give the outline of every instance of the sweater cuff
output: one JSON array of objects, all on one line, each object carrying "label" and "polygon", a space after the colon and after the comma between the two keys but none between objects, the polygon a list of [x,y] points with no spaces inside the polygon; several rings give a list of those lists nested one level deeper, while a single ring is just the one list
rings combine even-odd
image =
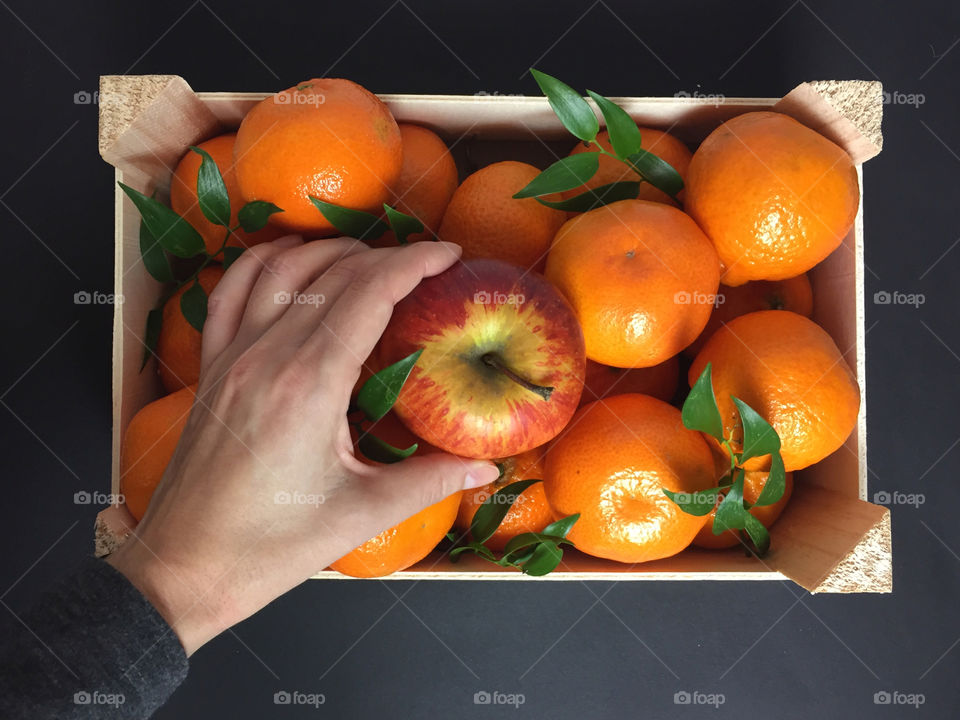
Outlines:
[{"label": "sweater cuff", "polygon": [[103,561],[89,556],[75,573],[65,579],[22,616],[23,632],[5,642],[4,661],[7,688],[0,703],[2,717],[99,717],[103,716],[148,717],[170,696],[188,674],[188,658],[175,633],[148,600],[122,574]]}]

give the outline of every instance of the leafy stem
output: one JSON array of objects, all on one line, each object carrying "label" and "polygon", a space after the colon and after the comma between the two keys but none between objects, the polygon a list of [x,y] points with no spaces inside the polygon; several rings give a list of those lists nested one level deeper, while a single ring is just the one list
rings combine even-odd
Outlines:
[{"label": "leafy stem", "polygon": [[485,543],[493,536],[513,505],[527,488],[542,480],[536,479],[527,479],[514,482],[496,490],[477,508],[470,525],[470,541],[449,532],[447,537],[455,546],[448,552],[452,562],[465,552],[471,552],[488,561],[501,567],[515,568],[528,575],[541,576],[553,571],[563,559],[562,545],[574,545],[566,536],[580,517],[579,513],[562,518],[548,525],[540,532],[530,532],[522,533],[510,539],[499,558]]},{"label": "leafy stem", "polygon": [[591,90],[586,91],[603,115],[612,152],[603,147],[598,141],[599,124],[593,109],[578,92],[558,79],[531,68],[531,73],[563,126],[588,147],[595,146],[597,152],[572,154],[554,163],[513,196],[517,199],[532,197],[542,204],[558,209],[579,212],[623,199],[638,197],[639,184],[627,188],[624,183],[614,192],[594,193],[586,192],[562,202],[546,200],[544,196],[567,191],[584,185],[599,171],[598,156],[602,155],[624,163],[639,176],[639,182],[647,182],[676,200],[684,185],[679,173],[663,159],[642,148],[641,130],[624,109],[609,99]]},{"label": "leafy stem", "polygon": [[[244,248],[227,246],[230,239],[240,228],[249,233],[257,232],[265,227],[271,215],[283,210],[272,203],[261,201],[249,202],[238,210],[238,225],[230,227],[231,203],[221,172],[212,157],[203,149],[191,146],[190,150],[201,156],[201,164],[197,173],[197,202],[205,218],[211,223],[225,227],[224,239],[215,253],[208,253],[202,236],[188,221],[152,196],[148,196],[122,183],[118,185],[135,205],[141,216],[139,243],[144,267],[158,282],[171,285],[161,297],[159,305],[148,313],[144,337],[143,369],[154,351],[162,330],[162,307],[184,286],[190,286],[181,297],[180,306],[183,316],[198,332],[202,332],[206,317],[207,295],[197,279],[201,271],[221,256],[224,270],[242,253]],[[170,256],[191,260],[202,258],[186,278],[177,280]]]},{"label": "leafy stem", "polygon": [[[718,535],[728,530],[743,531],[752,543],[754,555],[762,556],[768,550],[770,542],[769,533],[760,521],[749,512],[752,507],[770,505],[780,500],[785,490],[785,469],[780,451],[781,441],[773,427],[754,410],[739,398],[731,397],[740,417],[742,437],[738,451],[731,437],[724,436],[723,422],[712,385],[712,368],[709,362],[693,386],[682,407],[682,420],[685,427],[712,436],[730,457],[730,472],[722,477],[715,488],[691,493],[677,493],[664,489],[664,493],[686,513],[701,516],[712,510],[711,502],[717,503],[713,521],[713,533]],[[767,479],[756,501],[751,504],[744,496],[746,465],[750,459],[770,456],[770,467]]]}]

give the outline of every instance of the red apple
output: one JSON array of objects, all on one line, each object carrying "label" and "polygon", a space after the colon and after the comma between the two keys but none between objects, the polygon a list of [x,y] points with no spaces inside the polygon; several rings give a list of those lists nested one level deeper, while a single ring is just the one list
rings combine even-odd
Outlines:
[{"label": "red apple", "polygon": [[480,259],[462,261],[440,275],[425,280],[397,305],[380,344],[380,366],[391,364],[422,348],[423,352],[399,395],[394,411],[404,424],[419,437],[448,452],[471,458],[500,458],[515,455],[548,442],[566,426],[578,406],[585,373],[584,337],[571,307],[559,291],[540,274],[498,260]]}]

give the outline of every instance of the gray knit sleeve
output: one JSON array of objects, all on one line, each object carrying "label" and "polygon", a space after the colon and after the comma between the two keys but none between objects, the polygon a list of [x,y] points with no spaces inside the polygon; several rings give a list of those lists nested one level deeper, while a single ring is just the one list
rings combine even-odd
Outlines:
[{"label": "gray knit sleeve", "polygon": [[147,599],[121,574],[105,562],[87,557],[79,570],[61,582],[19,619],[12,631],[0,639],[0,718],[76,718],[93,719],[146,718],[162,705],[187,675],[188,661],[179,639]]}]

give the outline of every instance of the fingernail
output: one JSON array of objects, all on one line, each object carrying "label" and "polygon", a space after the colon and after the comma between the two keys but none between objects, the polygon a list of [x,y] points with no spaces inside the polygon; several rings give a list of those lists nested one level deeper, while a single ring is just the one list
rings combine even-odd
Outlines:
[{"label": "fingernail", "polygon": [[437,245],[444,247],[450,251],[453,254],[459,257],[462,253],[462,246],[452,242],[442,241],[438,241]]},{"label": "fingernail", "polygon": [[494,464],[487,461],[477,463],[471,468],[465,476],[463,489],[467,490],[481,487],[489,484],[497,480],[500,475],[500,469]]},{"label": "fingernail", "polygon": [[303,236],[296,234],[284,236],[273,241],[273,245],[284,248],[289,248],[303,243]]}]

